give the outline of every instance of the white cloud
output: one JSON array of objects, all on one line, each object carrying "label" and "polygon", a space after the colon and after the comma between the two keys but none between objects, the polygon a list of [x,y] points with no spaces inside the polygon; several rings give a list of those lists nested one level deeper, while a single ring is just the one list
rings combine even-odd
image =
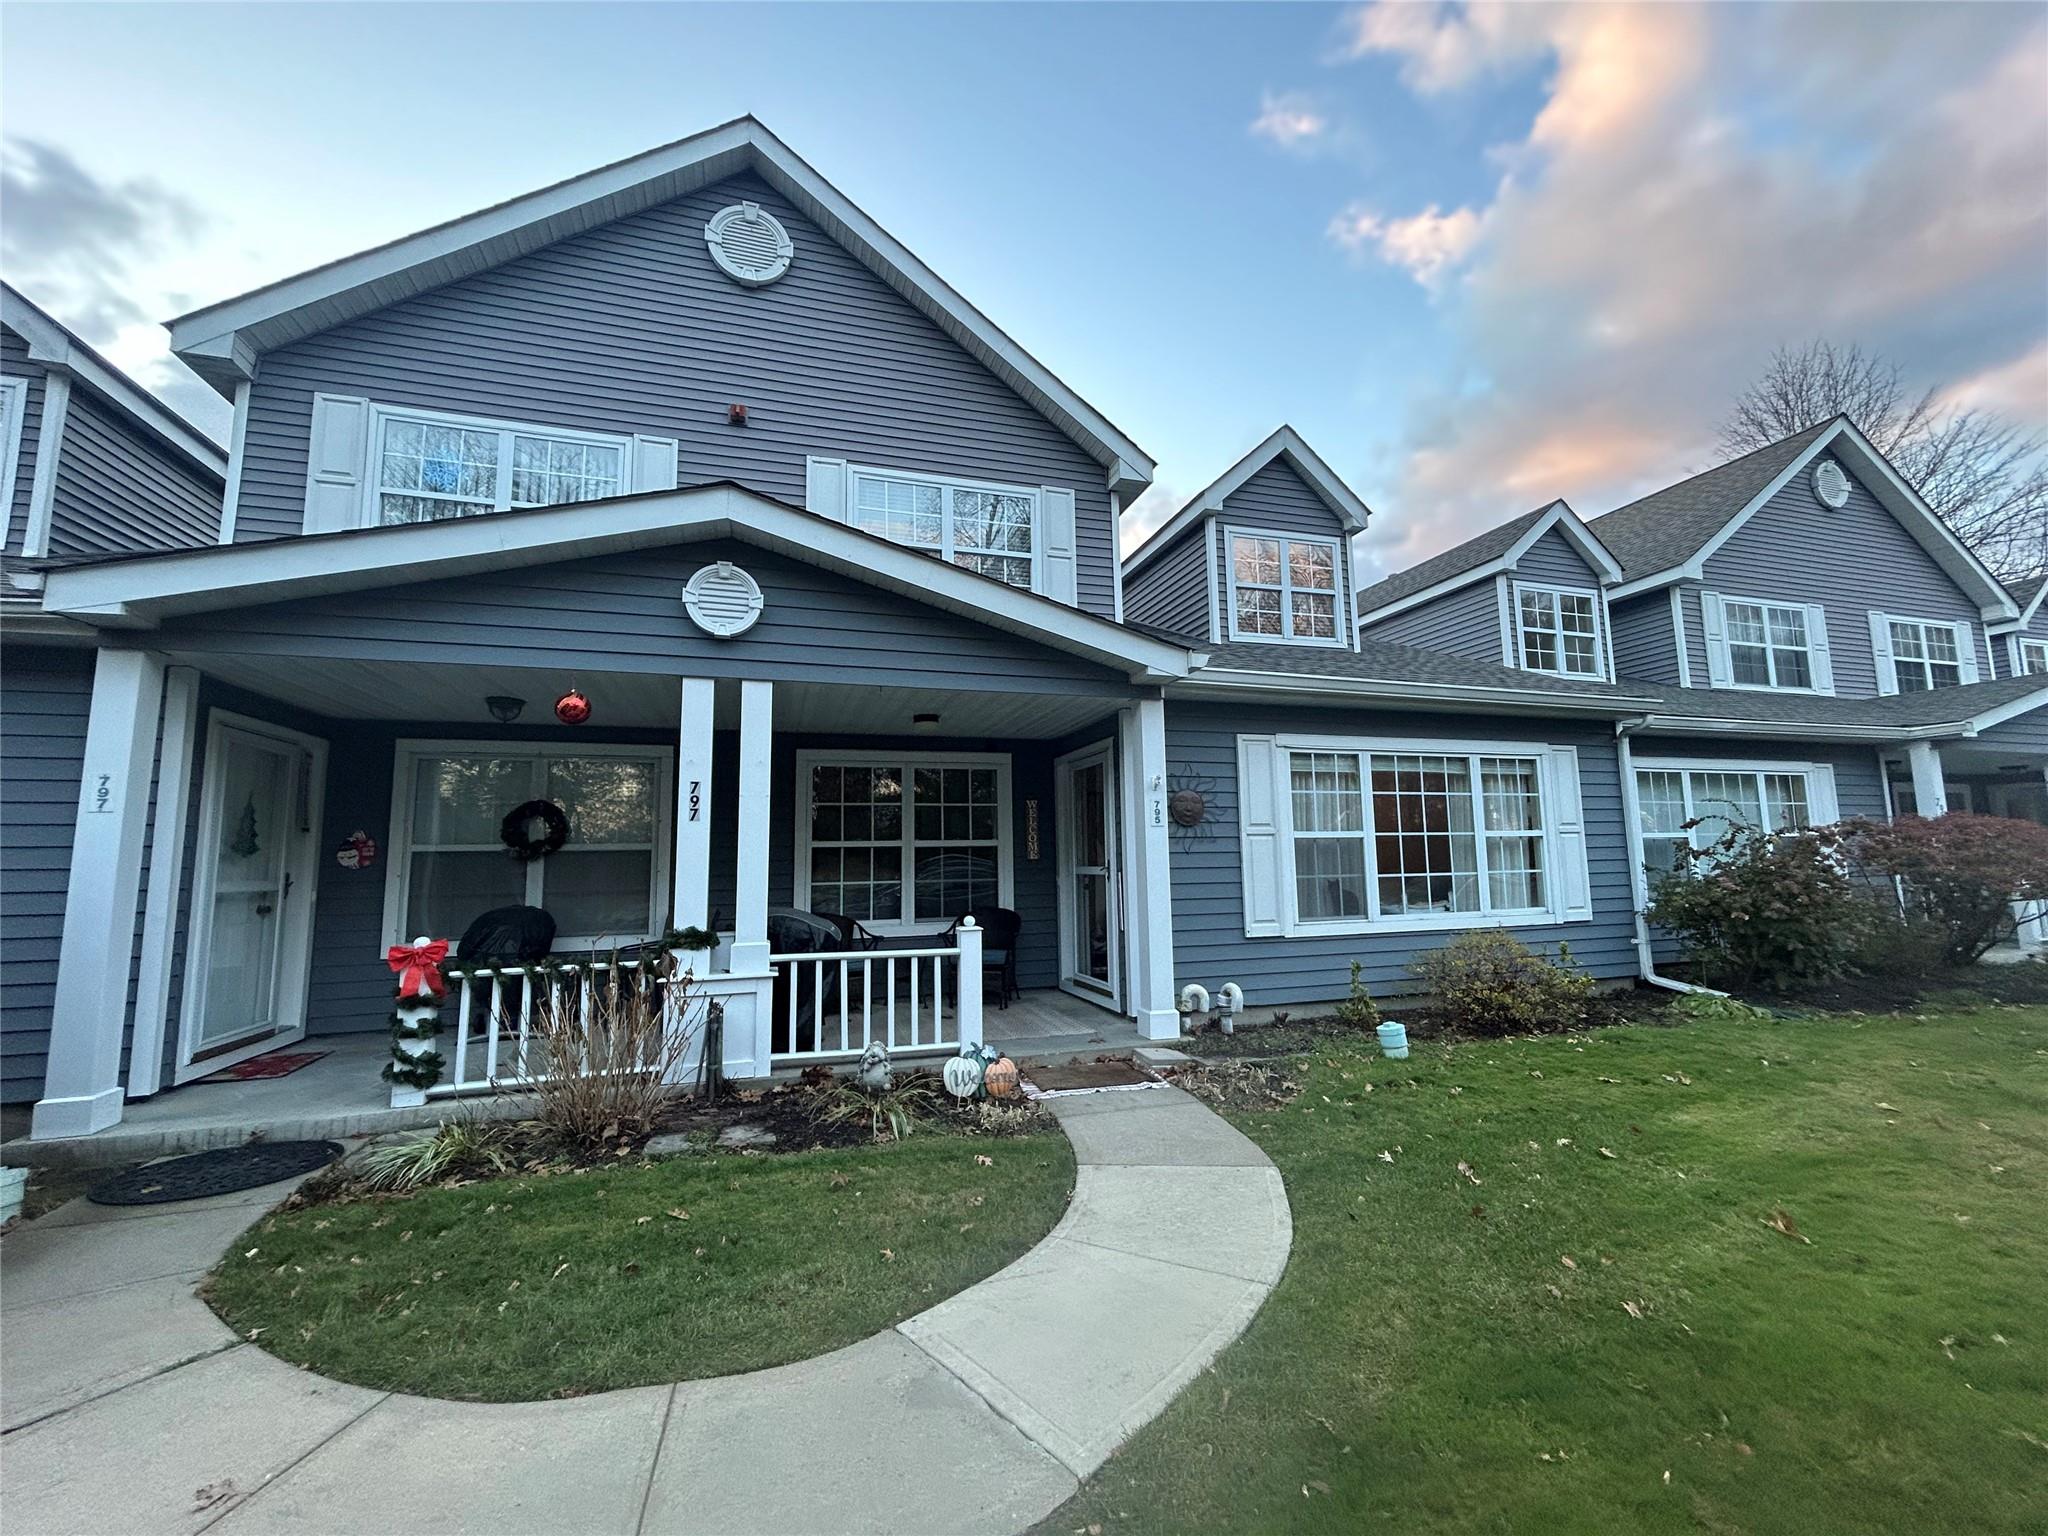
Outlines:
[{"label": "white cloud", "polygon": [[1331,129],[1330,119],[1307,98],[1297,93],[1278,94],[1267,92],[1262,95],[1260,112],[1250,125],[1250,133],[1268,139],[1284,148],[1302,147],[1326,135]]},{"label": "white cloud", "polygon": [[1474,251],[1482,233],[1482,218],[1471,208],[1460,208],[1446,214],[1434,203],[1419,214],[1389,219],[1356,202],[1333,219],[1328,228],[1330,238],[1355,255],[1375,251],[1381,259],[1408,272],[1417,282],[1434,291],[1450,270],[1463,262]]}]

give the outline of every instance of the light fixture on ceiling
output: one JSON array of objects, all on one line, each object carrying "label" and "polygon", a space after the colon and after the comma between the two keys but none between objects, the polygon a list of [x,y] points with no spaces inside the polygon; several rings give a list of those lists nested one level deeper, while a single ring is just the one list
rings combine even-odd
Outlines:
[{"label": "light fixture on ceiling", "polygon": [[485,702],[492,717],[501,724],[510,724],[517,720],[523,712],[525,700],[519,697],[503,695],[486,696]]},{"label": "light fixture on ceiling", "polygon": [[914,714],[912,722],[913,729],[919,733],[928,734],[934,733],[938,730],[940,722],[940,714],[927,712]]}]

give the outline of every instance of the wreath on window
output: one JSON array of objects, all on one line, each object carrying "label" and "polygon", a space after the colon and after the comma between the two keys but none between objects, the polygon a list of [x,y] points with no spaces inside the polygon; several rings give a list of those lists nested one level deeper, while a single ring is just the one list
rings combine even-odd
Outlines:
[{"label": "wreath on window", "polygon": [[542,858],[560,849],[566,842],[569,830],[568,820],[562,809],[551,801],[537,799],[522,804],[506,815],[500,826],[500,839],[517,860],[527,862]]}]

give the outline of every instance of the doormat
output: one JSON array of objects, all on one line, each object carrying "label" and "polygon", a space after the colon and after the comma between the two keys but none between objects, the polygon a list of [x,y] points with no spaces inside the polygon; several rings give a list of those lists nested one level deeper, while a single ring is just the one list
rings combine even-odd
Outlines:
[{"label": "doormat", "polygon": [[1036,1100],[1079,1094],[1141,1089],[1161,1086],[1161,1081],[1126,1058],[1099,1058],[1093,1061],[1074,1060],[1063,1064],[1030,1067],[1020,1086],[1028,1098]]},{"label": "doormat", "polygon": [[329,1055],[330,1051],[274,1052],[246,1060],[200,1079],[200,1083],[219,1083],[283,1078]]},{"label": "doormat", "polygon": [[240,1147],[213,1150],[149,1164],[123,1172],[88,1189],[88,1200],[102,1205],[146,1205],[196,1199],[260,1187],[317,1170],[341,1155],[342,1147],[333,1141],[293,1141],[285,1142],[256,1142]]}]

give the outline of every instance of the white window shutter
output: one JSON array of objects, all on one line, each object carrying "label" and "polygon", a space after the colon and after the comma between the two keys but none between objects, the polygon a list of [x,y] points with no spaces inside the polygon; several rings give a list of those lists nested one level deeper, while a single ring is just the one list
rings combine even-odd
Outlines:
[{"label": "white window shutter", "polygon": [[1239,736],[1238,741],[1238,808],[1245,929],[1246,937],[1280,936],[1284,931],[1280,807],[1277,789],[1280,755],[1273,736]]},{"label": "white window shutter", "polygon": [[1506,667],[1520,667],[1519,638],[1519,624],[1508,578],[1504,573],[1496,576],[1496,597],[1501,633],[1502,661]]},{"label": "white window shutter", "polygon": [[1076,501],[1073,489],[1047,486],[1040,491],[1040,591],[1044,595],[1069,606],[1077,605]]},{"label": "white window shutter", "polygon": [[677,439],[640,435],[635,435],[632,492],[641,492],[675,489],[678,483],[679,444]]},{"label": "white window shutter", "polygon": [[1808,815],[1814,827],[1830,825],[1840,820],[1839,804],[1834,769],[1828,765],[1817,764],[1810,767],[1807,778]]},{"label": "white window shutter", "polygon": [[1577,748],[1565,747],[1546,749],[1547,799],[1546,814],[1550,830],[1549,841],[1553,854],[1553,888],[1548,897],[1552,911],[1563,921],[1586,921],[1593,917],[1586,831]]},{"label": "white window shutter", "polygon": [[812,512],[842,522],[849,521],[848,511],[849,497],[847,460],[809,457],[807,461],[806,508]]},{"label": "white window shutter", "polygon": [[1981,676],[1978,653],[1975,648],[1974,626],[1966,620],[1953,625],[1960,662],[1959,673],[1961,683],[1966,685],[1978,682]]},{"label": "white window shutter", "polygon": [[1869,617],[1872,646],[1879,695],[1893,695],[1898,693],[1897,675],[1891,645],[1888,614],[1871,610]]},{"label": "white window shutter", "polygon": [[372,519],[367,509],[366,482],[369,453],[370,402],[365,398],[315,394],[312,407],[303,529],[308,534],[361,526]]},{"label": "white window shutter", "polygon": [[1710,687],[1729,687],[1731,679],[1723,606],[1720,594],[1703,590],[1698,595],[1701,611]]},{"label": "white window shutter", "polygon": [[1814,685],[1818,692],[1832,695],[1835,691],[1828,634],[1824,609],[1819,605],[1807,605],[1805,611]]}]

